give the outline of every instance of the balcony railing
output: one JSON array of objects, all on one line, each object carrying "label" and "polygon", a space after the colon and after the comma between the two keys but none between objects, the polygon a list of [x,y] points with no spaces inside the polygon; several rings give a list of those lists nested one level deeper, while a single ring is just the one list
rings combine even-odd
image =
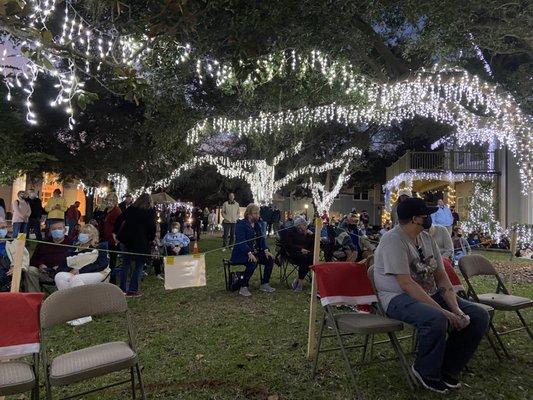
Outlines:
[{"label": "balcony railing", "polygon": [[497,167],[496,152],[492,151],[488,152],[466,151],[432,152],[408,151],[404,155],[389,167],[386,169],[387,181],[404,172],[411,170],[426,171],[430,172],[449,171],[460,173],[498,173]]}]

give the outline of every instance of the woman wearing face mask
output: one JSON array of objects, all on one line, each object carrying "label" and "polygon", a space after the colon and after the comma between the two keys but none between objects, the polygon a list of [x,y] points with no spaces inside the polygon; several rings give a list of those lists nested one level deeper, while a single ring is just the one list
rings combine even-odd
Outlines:
[{"label": "woman wearing face mask", "polygon": [[19,191],[17,194],[17,199],[13,201],[12,205],[13,213],[12,221],[13,223],[13,237],[17,237],[19,233],[25,233],[28,220],[31,214],[31,209],[28,203],[25,198],[25,191]]},{"label": "woman wearing face mask", "polygon": [[[86,284],[92,284],[101,282],[106,278],[110,271],[108,267],[109,260],[107,251],[98,251],[108,249],[106,244],[99,245],[99,235],[97,229],[93,226],[88,224],[83,226],[78,236],[76,244],[78,248],[74,249],[66,259],[66,262],[60,266],[60,271],[55,276],[55,282],[58,290],[79,286]],[[70,321],[71,324],[76,325],[82,324],[90,321],[90,316],[76,321]]]},{"label": "woman wearing face mask", "polygon": [[163,239],[163,243],[166,248],[168,255],[184,255],[189,254],[189,247],[190,241],[189,237],[182,233],[180,233],[180,225],[178,222],[174,222],[171,227],[171,231],[166,234]]}]

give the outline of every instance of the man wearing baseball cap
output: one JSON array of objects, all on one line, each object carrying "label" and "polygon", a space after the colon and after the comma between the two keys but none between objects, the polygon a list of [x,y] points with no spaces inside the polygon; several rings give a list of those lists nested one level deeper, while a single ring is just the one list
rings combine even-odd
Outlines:
[{"label": "man wearing baseball cap", "polygon": [[431,226],[431,214],[436,211],[437,207],[428,207],[421,198],[409,198],[398,204],[397,209],[399,224],[383,235],[375,253],[374,278],[380,301],[388,316],[415,326],[418,332],[418,354],[412,369],[414,375],[424,388],[440,393],[445,393],[450,389],[458,389],[461,385],[457,377],[473,355],[488,326],[489,316],[487,312],[477,305],[457,297],[445,271],[438,247],[427,231]]}]

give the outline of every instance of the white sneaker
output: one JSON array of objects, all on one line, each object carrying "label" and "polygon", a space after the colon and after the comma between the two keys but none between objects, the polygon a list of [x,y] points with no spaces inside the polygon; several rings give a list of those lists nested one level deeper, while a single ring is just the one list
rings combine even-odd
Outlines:
[{"label": "white sneaker", "polygon": [[252,295],[249,290],[248,287],[241,287],[239,291],[239,293],[241,296],[248,297],[252,296]]},{"label": "white sneaker", "polygon": [[271,293],[276,291],[276,289],[272,287],[271,287],[269,283],[265,283],[260,286],[260,290],[264,292]]},{"label": "white sneaker", "polygon": [[84,317],[70,321],[66,322],[70,325],[73,326],[79,326],[88,323],[92,321],[92,317],[90,316],[86,317]]},{"label": "white sneaker", "polygon": [[160,275],[157,275],[157,278],[163,281],[165,280],[165,278],[162,274],[158,274]]}]

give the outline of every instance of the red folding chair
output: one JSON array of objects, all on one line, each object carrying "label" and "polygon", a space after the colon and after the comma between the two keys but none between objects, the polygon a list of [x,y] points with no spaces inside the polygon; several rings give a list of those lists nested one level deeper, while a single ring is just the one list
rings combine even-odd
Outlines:
[{"label": "red folding chair", "polygon": [[[5,361],[0,362],[0,396],[12,395],[31,391],[31,400],[39,400],[39,386],[38,379],[40,340],[40,330],[39,319],[40,309],[44,293],[0,293],[0,359]],[[29,362],[17,359],[26,356],[32,356],[32,361]]]},{"label": "red folding chair", "polygon": [[[367,268],[365,264],[348,262],[334,262],[330,263],[315,264],[312,268],[314,270],[317,286],[324,312],[321,324],[312,374],[315,376],[320,353],[340,350],[342,355],[349,378],[355,390],[357,391],[354,368],[365,363],[365,356],[370,335],[381,334],[387,334],[391,345],[406,375],[409,386],[413,388],[413,382],[407,362],[395,333],[403,329],[403,323],[374,313],[364,313],[353,311],[348,312],[339,310],[338,305],[349,305],[372,304],[378,302],[367,274]],[[347,348],[363,348],[361,362],[353,364],[349,360]],[[350,336],[364,336],[364,344],[347,345],[344,340]],[[322,349],[322,341],[326,338],[335,338],[338,347]],[[323,334],[326,328],[332,329],[333,334],[327,335]],[[381,359],[373,362],[387,361],[391,359]]]}]

